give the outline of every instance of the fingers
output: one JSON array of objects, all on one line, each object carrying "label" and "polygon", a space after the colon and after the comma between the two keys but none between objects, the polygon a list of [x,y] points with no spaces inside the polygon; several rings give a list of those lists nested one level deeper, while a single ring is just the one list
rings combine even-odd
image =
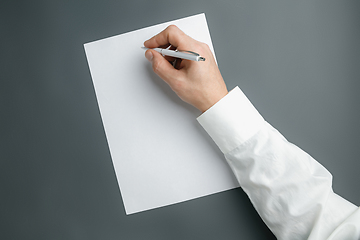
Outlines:
[{"label": "fingers", "polygon": [[164,30],[158,34],[148,40],[144,42],[144,46],[148,48],[153,48],[162,46],[170,44],[171,45],[175,47],[179,47],[182,44],[186,44],[191,38],[184,33],[177,27],[174,25],[170,25]]},{"label": "fingers", "polygon": [[171,86],[174,79],[178,79],[181,75],[182,73],[175,69],[172,64],[167,61],[161,54],[153,50],[150,49],[145,52],[145,57],[151,62],[153,70],[156,74]]}]

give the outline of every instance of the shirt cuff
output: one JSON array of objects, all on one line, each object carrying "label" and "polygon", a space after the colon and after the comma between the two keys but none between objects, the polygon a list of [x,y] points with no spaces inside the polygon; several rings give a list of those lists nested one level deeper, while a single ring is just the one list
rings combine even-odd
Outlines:
[{"label": "shirt cuff", "polygon": [[215,142],[223,153],[225,154],[234,149],[246,141],[258,132],[264,123],[264,119],[259,113],[238,86],[236,87],[209,109],[197,118],[197,120]]}]

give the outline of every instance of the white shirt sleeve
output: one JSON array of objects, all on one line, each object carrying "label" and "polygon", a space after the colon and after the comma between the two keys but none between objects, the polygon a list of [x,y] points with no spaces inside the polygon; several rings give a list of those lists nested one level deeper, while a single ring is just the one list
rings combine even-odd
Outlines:
[{"label": "white shirt sleeve", "polygon": [[333,192],[332,187],[332,175],[308,154],[293,144],[287,141],[279,132],[266,122],[238,87],[237,87],[198,118],[199,122],[213,139],[224,154],[226,159],[243,189],[247,194],[258,213],[266,224],[278,239],[332,239],[352,239],[356,240],[360,239],[360,209],[354,205]]}]

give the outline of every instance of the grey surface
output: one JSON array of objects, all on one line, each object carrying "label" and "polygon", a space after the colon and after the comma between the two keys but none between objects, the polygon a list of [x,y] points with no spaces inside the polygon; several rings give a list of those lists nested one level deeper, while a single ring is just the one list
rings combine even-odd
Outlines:
[{"label": "grey surface", "polygon": [[229,89],[239,85],[267,120],[290,140],[312,155],[334,175],[334,191],[356,204],[360,204],[359,144],[360,58],[360,1],[206,1],[149,1],[133,0],[125,1],[1,1],[0,6],[0,218],[0,239],[276,239],[259,218],[242,189],[237,189],[182,203],[129,216],[125,215],[111,160],[83,47],[84,43],[195,14],[205,11],[219,65]]}]

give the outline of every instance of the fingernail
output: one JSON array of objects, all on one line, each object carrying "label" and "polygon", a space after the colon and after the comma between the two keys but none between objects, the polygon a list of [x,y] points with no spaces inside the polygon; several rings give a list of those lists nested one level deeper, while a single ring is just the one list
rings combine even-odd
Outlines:
[{"label": "fingernail", "polygon": [[153,58],[153,55],[151,51],[146,51],[145,53],[145,57],[151,62]]}]

